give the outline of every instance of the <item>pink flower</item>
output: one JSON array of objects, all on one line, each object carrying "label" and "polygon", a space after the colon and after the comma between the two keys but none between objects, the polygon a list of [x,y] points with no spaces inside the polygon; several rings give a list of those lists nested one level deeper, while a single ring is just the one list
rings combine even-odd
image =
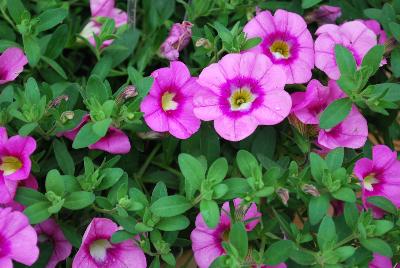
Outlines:
[{"label": "pink flower", "polygon": [[377,253],[373,253],[373,259],[369,264],[369,268],[392,268],[393,266],[391,259],[385,256],[380,255]]},{"label": "pink flower", "polygon": [[163,43],[160,48],[160,54],[165,58],[171,61],[178,60],[179,56],[179,52],[185,48],[189,43],[191,39],[192,33],[191,29],[193,24],[187,21],[183,21],[182,23],[174,23],[170,31],[169,35]]},{"label": "pink flower", "polygon": [[190,74],[188,69],[184,63],[177,61],[170,63],[170,67],[158,69],[150,75],[154,78],[154,82],[150,90],[149,95],[145,97],[141,104],[141,110],[144,114],[144,120],[151,129],[158,132],[168,132],[175,137],[181,139],[187,139],[199,129],[200,125],[200,120],[196,118],[193,112],[193,96],[195,92],[200,90],[200,86]]},{"label": "pink flower", "polygon": [[[97,35],[100,33],[102,25],[96,19],[99,17],[105,17],[113,19],[115,22],[115,27],[118,28],[128,23],[128,16],[126,12],[115,7],[115,0],[90,0],[90,7],[92,16],[88,24],[84,28],[81,33],[81,36],[85,37],[94,47],[96,44],[93,34]],[[102,45],[103,47],[111,44],[114,40],[106,40]]]},{"label": "pink flower", "polygon": [[229,54],[225,56],[217,63],[212,64],[203,70],[200,75],[198,81],[204,88],[195,95],[194,102],[194,112],[197,117],[206,121],[214,120],[214,126],[219,135],[224,138],[231,141],[238,141],[247,137],[253,133],[258,125],[274,125],[279,123],[285,119],[289,113],[291,108],[291,100],[290,96],[284,89],[286,79],[285,74],[280,67],[275,66],[268,57],[264,55],[248,52],[241,54]]},{"label": "pink flower", "polygon": [[146,259],[142,250],[131,240],[127,240],[117,244],[113,244],[110,240],[111,236],[120,228],[111,220],[104,218],[94,218],[86,230],[83,239],[82,244],[73,261],[72,268],[121,268],[125,267],[146,268]]},{"label": "pink flower", "polygon": [[[100,139],[100,140],[93,144],[88,146],[89,149],[94,150],[101,150],[113,154],[124,154],[129,153],[131,147],[129,139],[127,135],[122,131],[114,127],[110,127],[107,132],[105,136]],[[69,131],[65,132],[59,134],[59,136],[63,136],[71,140],[74,140],[80,129],[91,120],[89,115],[84,115],[80,123],[73,129]]]},{"label": "pink flower", "polygon": [[313,12],[313,20],[319,23],[320,24],[335,23],[335,22],[341,15],[341,8],[339,7],[326,5],[322,5],[317,9]]},{"label": "pink flower", "polygon": [[377,38],[376,34],[365,26],[364,24],[358,21],[350,21],[352,22],[347,22],[339,26],[332,24],[326,24],[318,28],[316,32],[318,36],[315,42],[315,63],[316,67],[323,71],[332,79],[336,80],[340,78],[340,72],[336,63],[335,54],[335,45],[339,44],[345,47],[351,51],[355,59],[357,66],[360,66],[363,58],[368,51],[377,44]]},{"label": "pink flower", "polygon": [[372,160],[365,158],[359,159],[356,163],[354,169],[355,176],[361,181],[362,191],[362,198],[364,207],[373,209],[373,212],[379,212],[374,216],[378,217],[382,216],[382,211],[378,210],[367,202],[367,198],[373,196],[382,196],[390,200],[395,205],[400,209],[400,199],[399,195],[400,187],[400,161],[397,160],[397,152],[392,152],[390,148],[384,145],[374,145],[372,155]]},{"label": "pink flower", "polygon": [[39,250],[37,246],[37,235],[33,227],[29,223],[28,218],[22,213],[18,211],[12,211],[11,208],[0,208],[0,267],[5,268],[12,268],[13,266],[12,262],[13,260],[24,264],[28,266],[32,265],[38,258],[39,254]]},{"label": "pink flower", "polygon": [[[220,256],[226,254],[222,246],[222,242],[228,239],[231,226],[230,211],[229,202],[225,202],[222,207],[220,221],[216,228],[211,229],[206,225],[200,213],[196,218],[195,227],[191,234],[192,248],[197,265],[201,268],[208,268],[214,260]],[[236,210],[235,212],[236,216],[242,217],[242,221],[254,219],[246,224],[246,230],[249,231],[253,230],[260,220],[255,218],[261,217],[261,213],[258,211],[255,203],[251,203],[250,206],[244,204],[241,199],[236,198],[234,203]]]},{"label": "pink flower", "polygon": [[[17,183],[13,184],[10,184],[8,180],[7,182],[6,186],[1,184],[2,180],[0,179],[0,207],[4,204],[3,207],[9,207],[13,209],[14,210],[20,211],[22,212],[25,208],[23,205],[13,200],[17,191],[18,187],[25,187],[30,188],[36,190],[38,189],[38,183],[36,179],[33,175],[29,175],[27,179],[19,181],[12,181]],[[2,202],[6,200],[10,200],[8,202],[4,203],[5,202]],[[6,181],[6,180],[3,180],[3,182]],[[7,188],[7,185],[10,185]]]},{"label": "pink flower", "polygon": [[53,252],[48,263],[47,262],[46,268],[55,268],[58,263],[64,260],[71,254],[72,246],[66,239],[63,233],[60,228],[57,224],[54,219],[49,219],[39,224],[34,227],[36,231],[38,236],[39,242],[48,242],[52,244],[53,248]]},{"label": "pink flower", "polygon": [[297,14],[278,9],[273,16],[269,11],[262,11],[246,24],[243,30],[247,35],[247,38],[261,37],[263,40],[261,44],[251,49],[251,51],[264,54],[268,57],[273,64],[279,66],[284,70],[288,84],[299,83],[304,83],[310,80],[312,75],[311,71],[314,66],[314,57],[313,40],[311,35],[307,28],[307,25],[303,18]]},{"label": "pink flower", "polygon": [[18,75],[22,72],[24,67],[28,62],[27,58],[21,49],[16,47],[6,49],[1,55],[0,58],[0,85],[15,80]]},{"label": "pink flower", "polygon": [[363,24],[371,30],[379,37],[378,40],[378,44],[385,44],[387,37],[386,33],[381,27],[378,21],[371,19],[369,20],[357,20],[359,21],[363,23]]},{"label": "pink flower", "polygon": [[[297,92],[292,95],[293,106],[292,111],[297,118],[304,124],[319,125],[319,118],[328,105],[335,100],[346,97],[345,93],[342,91],[334,80],[330,80],[327,87],[323,86],[318,80],[311,80],[307,86],[306,92]],[[368,134],[368,127],[367,122],[355,106],[353,106],[352,110],[344,120],[336,126],[330,129],[319,129],[318,144],[327,149],[333,149],[338,147],[359,148],[365,144]]]}]

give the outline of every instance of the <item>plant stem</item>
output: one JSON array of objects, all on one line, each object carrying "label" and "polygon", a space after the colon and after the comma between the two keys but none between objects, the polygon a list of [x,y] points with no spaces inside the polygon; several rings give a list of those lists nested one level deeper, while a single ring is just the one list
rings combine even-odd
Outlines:
[{"label": "plant stem", "polygon": [[16,26],[9,16],[7,14],[4,9],[1,9],[1,13],[6,21],[11,25],[14,30],[18,32],[18,30]]},{"label": "plant stem", "polygon": [[158,151],[161,147],[162,144],[160,143],[153,148],[152,152],[151,152],[142,166],[136,176],[137,176],[137,178],[141,179],[145,172],[148,167],[152,161],[153,159],[156,155]]},{"label": "plant stem", "polygon": [[156,161],[152,161],[152,164],[165,170],[179,177],[183,176],[182,175],[179,171],[164,164]]},{"label": "plant stem", "polygon": [[135,28],[136,28],[136,14],[137,4],[137,0],[128,0],[127,3],[128,23],[130,27]]}]

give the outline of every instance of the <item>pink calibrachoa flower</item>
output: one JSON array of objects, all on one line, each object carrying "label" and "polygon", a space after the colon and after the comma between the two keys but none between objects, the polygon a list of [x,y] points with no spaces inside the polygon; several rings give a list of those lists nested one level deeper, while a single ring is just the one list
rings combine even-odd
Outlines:
[{"label": "pink calibrachoa flower", "polygon": [[13,266],[12,261],[16,261],[24,264],[28,266],[32,265],[38,258],[39,254],[39,250],[37,246],[37,235],[33,227],[29,223],[28,218],[22,213],[18,211],[14,211],[10,208],[0,208],[0,267],[5,268],[12,268]]},{"label": "pink calibrachoa flower", "polygon": [[[208,268],[217,257],[226,254],[222,246],[222,242],[228,239],[231,226],[230,211],[229,202],[225,202],[222,207],[220,221],[218,225],[213,229],[209,228],[204,221],[202,215],[198,214],[196,218],[195,227],[191,234],[192,248],[195,260],[199,268]],[[248,232],[254,229],[258,223],[262,213],[258,211],[255,203],[251,203],[250,205],[244,205],[241,199],[238,198],[233,201],[236,209],[235,216],[240,217],[242,221],[250,220],[252,221],[247,222],[245,226]]]},{"label": "pink calibrachoa flower", "polygon": [[380,255],[377,253],[373,253],[373,259],[369,264],[369,268],[392,268],[393,266],[391,259],[385,256]]},{"label": "pink calibrachoa flower", "polygon": [[[14,210],[20,211],[22,212],[25,208],[23,205],[13,200],[17,191],[18,187],[25,187],[30,188],[36,190],[38,189],[38,183],[36,179],[33,175],[29,175],[27,179],[15,182],[17,183],[15,184],[11,184],[11,187],[6,188],[2,188],[5,186],[0,185],[0,208],[1,206],[5,207],[9,207],[13,209]],[[9,200],[9,201],[5,203],[4,200]],[[0,184],[1,184],[1,178],[0,180]],[[6,185],[10,185],[9,183]]]},{"label": "pink calibrachoa flower", "polygon": [[281,67],[285,72],[288,84],[300,83],[304,83],[310,80],[312,75],[311,71],[314,66],[314,55],[313,40],[311,35],[307,28],[307,24],[301,16],[297,14],[283,10],[277,10],[273,16],[269,11],[262,11],[246,24],[243,30],[247,35],[247,38],[261,37],[264,40],[258,45],[249,51],[265,54],[273,64]]},{"label": "pink calibrachoa flower", "polygon": [[155,71],[150,75],[154,78],[154,82],[150,90],[149,95],[145,97],[141,104],[141,110],[144,114],[144,120],[151,129],[158,132],[168,132],[175,137],[181,139],[186,139],[198,131],[200,124],[200,120],[196,118],[193,112],[193,96],[195,92],[200,90],[201,86],[197,83],[195,78],[191,77],[188,69],[184,63],[178,61],[170,62],[170,67],[162,68]]},{"label": "pink calibrachoa flower", "polygon": [[62,231],[55,221],[55,220],[51,218],[39,224],[34,227],[37,233],[39,242],[43,243],[44,242],[48,242],[52,244],[53,248],[53,252],[48,263],[47,262],[46,268],[55,268],[58,263],[64,260],[71,254],[72,246],[65,237]]},{"label": "pink calibrachoa flower", "polygon": [[127,240],[117,244],[113,244],[110,240],[112,234],[119,230],[118,226],[111,220],[104,218],[94,218],[87,228],[83,237],[82,245],[74,258],[71,268],[122,268],[127,267],[146,268],[146,258],[142,250],[131,240]]},{"label": "pink calibrachoa flower", "polygon": [[315,64],[317,68],[323,71],[332,79],[336,80],[340,78],[340,72],[337,65],[335,57],[335,45],[339,44],[345,47],[351,51],[355,59],[357,66],[360,66],[363,58],[368,51],[377,44],[377,35],[360,21],[350,21],[352,22],[347,22],[339,26],[334,24],[326,24],[318,28],[316,32],[318,36],[315,42]]},{"label": "pink calibrachoa flower", "polygon": [[335,22],[341,15],[341,8],[339,7],[326,5],[322,5],[312,13],[313,19],[313,21],[315,21],[320,24],[335,23]]},{"label": "pink calibrachoa flower", "polygon": [[21,49],[16,47],[6,49],[1,55],[0,58],[0,85],[15,80],[18,75],[22,72],[24,67],[28,62],[27,58]]},{"label": "pink calibrachoa flower", "polygon": [[[117,128],[110,126],[105,136],[100,139],[100,140],[93,144],[88,146],[89,149],[94,150],[101,150],[113,154],[124,154],[129,153],[131,147],[130,142],[128,136],[124,132]],[[71,140],[74,140],[80,129],[91,120],[89,115],[84,115],[80,123],[73,129],[59,134],[59,136],[63,136]]]},{"label": "pink calibrachoa flower", "polygon": [[[115,22],[115,27],[118,28],[128,23],[128,16],[126,12],[122,10],[115,7],[115,0],[90,0],[90,7],[92,16],[88,24],[84,28],[81,33],[81,36],[85,37],[94,47],[96,44],[93,34],[97,35],[100,33],[102,25],[96,19],[99,17],[105,17],[113,19]],[[114,40],[106,40],[102,45],[103,47],[111,44]]]},{"label": "pink calibrachoa flower", "polygon": [[[319,123],[319,118],[327,106],[336,99],[345,98],[345,94],[334,80],[330,80],[327,87],[322,85],[320,82],[314,79],[310,81],[305,92],[297,92],[292,95],[293,106],[292,111],[297,118],[303,123],[317,126]],[[346,118],[336,126],[331,129],[319,129],[318,144],[324,149],[333,149],[338,147],[359,148],[365,144],[368,134],[368,127],[367,122],[355,106],[353,106],[352,110]]]},{"label": "pink calibrachoa flower", "polygon": [[378,44],[385,44],[387,37],[386,33],[381,27],[381,26],[378,21],[372,19],[368,20],[357,20],[361,22],[371,30],[378,36]]},{"label": "pink calibrachoa flower", "polygon": [[192,29],[193,24],[187,21],[183,21],[182,23],[174,23],[170,31],[168,36],[161,46],[160,51],[161,56],[171,61],[178,60],[179,56],[179,52],[185,48],[189,43],[191,39],[192,33],[191,27]]},{"label": "pink calibrachoa flower", "polygon": [[247,137],[253,133],[258,125],[274,125],[279,123],[287,117],[290,111],[292,102],[289,94],[284,89],[286,79],[285,74],[281,68],[274,65],[268,57],[264,55],[248,52],[241,54],[229,54],[225,56],[217,63],[212,64],[203,70],[200,75],[198,81],[204,88],[195,95],[194,102],[194,112],[197,117],[202,120],[209,121],[214,120],[214,126],[219,135],[224,138],[231,141],[238,141]]},{"label": "pink calibrachoa flower", "polygon": [[399,194],[400,188],[400,161],[397,160],[397,153],[390,150],[390,148],[384,145],[374,145],[372,152],[372,160],[365,158],[360,159],[355,163],[354,172],[355,176],[361,181],[362,191],[362,200],[365,208],[373,208],[374,216],[379,218],[383,215],[382,211],[373,206],[367,202],[367,198],[373,196],[382,196],[390,200],[396,207],[400,208],[400,198]]}]

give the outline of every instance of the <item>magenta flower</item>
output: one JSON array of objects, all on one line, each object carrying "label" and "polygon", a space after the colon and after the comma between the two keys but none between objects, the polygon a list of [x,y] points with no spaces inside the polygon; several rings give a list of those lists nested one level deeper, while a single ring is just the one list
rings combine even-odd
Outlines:
[{"label": "magenta flower", "polygon": [[4,51],[0,56],[0,85],[15,80],[18,75],[22,72],[24,67],[28,62],[27,58],[21,49],[16,47],[12,47],[14,48],[9,48]]},{"label": "magenta flower", "polygon": [[12,211],[11,208],[0,208],[0,267],[5,268],[12,268],[13,266],[12,262],[13,260],[24,264],[28,266],[32,265],[38,258],[39,254],[39,250],[37,246],[37,235],[33,227],[29,223],[28,218],[22,213],[18,211]]},{"label": "magenta flower", "polygon": [[142,250],[131,240],[127,240],[118,244],[113,244],[110,240],[111,236],[120,228],[111,220],[104,218],[94,218],[87,228],[84,234],[82,244],[73,261],[72,268],[121,268],[125,267],[146,268],[146,258]]},{"label": "magenta flower", "polygon": [[[94,150],[101,150],[113,154],[124,154],[129,153],[131,147],[129,139],[127,135],[122,131],[114,127],[110,127],[107,132],[105,136],[100,139],[100,140],[93,144],[88,146],[89,149]],[[91,120],[89,115],[84,115],[80,123],[73,129],[59,134],[59,136],[64,136],[70,140],[74,140],[80,129]]]},{"label": "magenta flower", "polygon": [[25,208],[23,205],[13,200],[17,191],[18,187],[25,187],[30,188],[36,190],[38,189],[38,183],[36,179],[33,175],[29,175],[27,179],[19,181],[15,181],[5,180],[0,177],[0,206],[13,208],[11,209],[15,210],[20,211],[22,212]]},{"label": "magenta flower", "polygon": [[[113,19],[115,22],[115,27],[118,28],[128,23],[128,16],[126,12],[115,7],[115,0],[90,0],[90,7],[92,16],[88,24],[85,26],[80,35],[88,39],[90,43],[94,46],[96,46],[96,43],[93,34],[97,35],[100,33],[102,25],[96,19],[99,17],[105,17]],[[111,44],[114,40],[106,40],[102,45],[103,47]]]},{"label": "magenta flower", "polygon": [[363,58],[368,51],[377,44],[377,35],[361,22],[357,21],[350,21],[352,22],[347,22],[339,26],[332,24],[326,24],[318,28],[316,32],[318,36],[315,42],[315,64],[317,68],[323,71],[328,75],[330,79],[338,80],[340,77],[340,72],[336,63],[335,54],[335,45],[339,44],[345,47],[351,51],[355,59],[357,66],[360,66]]},{"label": "magenta flower", "polygon": [[284,73],[280,67],[274,66],[267,56],[248,52],[241,54],[229,54],[225,56],[217,63],[212,64],[203,70],[200,75],[198,81],[204,88],[195,95],[194,102],[194,113],[199,119],[207,121],[214,120],[214,126],[218,134],[225,139],[232,141],[238,141],[247,137],[253,133],[258,125],[274,125],[279,123],[285,119],[289,113],[291,108],[291,100],[290,96],[284,89],[286,79]]},{"label": "magenta flower", "polygon": [[53,252],[48,263],[47,262],[46,268],[55,268],[58,263],[64,260],[71,254],[72,246],[66,239],[62,231],[55,221],[55,220],[51,218],[39,224],[34,227],[36,231],[38,236],[39,242],[50,242],[53,246]]},{"label": "magenta flower", "polygon": [[170,31],[168,36],[161,46],[160,51],[161,56],[171,61],[178,60],[179,56],[179,52],[185,48],[189,43],[191,39],[192,33],[191,29],[193,24],[187,21],[183,21],[182,23],[174,23]]},{"label": "magenta flower", "polygon": [[392,268],[393,266],[391,259],[385,256],[380,255],[377,253],[373,253],[373,259],[369,264],[369,268]]},{"label": "magenta flower", "polygon": [[303,18],[297,14],[283,10],[277,10],[273,16],[269,11],[262,11],[246,24],[243,30],[247,35],[247,38],[261,37],[264,40],[258,45],[249,51],[265,54],[273,64],[281,67],[286,74],[287,84],[304,83],[310,80],[312,75],[311,71],[314,66],[314,55],[313,40],[311,35],[307,28],[307,25]]},{"label": "magenta flower", "polygon": [[354,172],[355,176],[360,180],[362,188],[362,199],[365,208],[372,208],[374,213],[377,212],[376,217],[382,216],[382,212],[368,203],[366,198],[373,196],[382,196],[390,200],[395,205],[400,209],[400,199],[399,195],[400,187],[400,161],[397,160],[397,152],[392,152],[390,148],[384,145],[374,145],[372,153],[372,160],[365,158],[360,159],[355,163]]},{"label": "magenta flower", "polygon": [[154,78],[154,82],[150,90],[149,95],[145,97],[141,104],[141,110],[144,114],[144,120],[151,129],[158,132],[168,132],[175,137],[181,139],[186,139],[198,131],[200,124],[200,120],[196,118],[193,112],[193,94],[201,89],[195,78],[191,77],[188,69],[184,63],[176,61],[170,63],[170,67],[158,69],[150,75]]},{"label": "magenta flower", "polygon": [[[311,80],[307,86],[306,92],[297,92],[292,95],[293,106],[292,111],[297,118],[304,124],[319,125],[319,118],[328,105],[336,99],[344,98],[346,96],[334,80],[330,80],[327,87],[323,86],[318,80]],[[367,122],[355,106],[354,105],[351,111],[344,121],[343,121],[336,126],[330,129],[319,129],[318,144],[322,147],[328,149],[333,149],[338,147],[359,148],[365,144],[368,134],[368,127]]]},{"label": "magenta flower", "polygon": [[[210,229],[205,223],[201,214],[198,214],[196,218],[195,227],[191,234],[192,248],[195,260],[199,268],[208,268],[217,257],[226,254],[222,246],[222,242],[228,239],[231,226],[230,211],[229,202],[225,202],[222,207],[220,221],[216,228]],[[258,211],[255,203],[251,203],[249,206],[241,202],[243,200],[236,198],[234,202],[236,210],[235,214],[238,216],[242,215],[242,221],[253,219],[245,224],[246,230],[249,231],[253,230],[260,220],[256,218],[261,217],[261,213]]]},{"label": "magenta flower", "polygon": [[313,21],[315,21],[320,24],[335,23],[335,22],[341,15],[341,8],[339,7],[326,5],[322,5],[312,13],[313,19]]},{"label": "magenta flower", "polygon": [[378,44],[385,44],[387,37],[386,33],[381,27],[381,26],[378,21],[371,19],[369,20],[357,20],[361,22],[367,27],[375,33],[378,37]]}]

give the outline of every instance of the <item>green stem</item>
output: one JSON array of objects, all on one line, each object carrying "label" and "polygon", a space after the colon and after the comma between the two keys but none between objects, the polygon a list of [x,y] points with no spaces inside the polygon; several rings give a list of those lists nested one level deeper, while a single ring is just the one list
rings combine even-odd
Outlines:
[{"label": "green stem", "polygon": [[98,207],[94,204],[92,204],[92,208],[96,211],[102,213],[111,215],[114,214],[115,210],[115,208],[111,210],[103,209]]},{"label": "green stem", "polygon": [[357,235],[353,233],[354,234],[352,234],[344,239],[338,243],[336,244],[335,249],[340,247],[357,238]]},{"label": "green stem", "polygon": [[152,152],[151,152],[142,166],[136,176],[137,176],[137,178],[141,179],[145,172],[148,167],[152,161],[153,159],[156,155],[158,151],[161,147],[162,144],[160,143],[153,148]]},{"label": "green stem", "polygon": [[156,161],[152,161],[151,164],[152,164],[169,172],[179,177],[183,176],[182,175],[181,172],[162,163]]},{"label": "green stem", "polygon": [[18,30],[16,26],[9,16],[7,14],[4,9],[1,9],[1,13],[6,21],[11,25],[14,30],[18,32]]}]

